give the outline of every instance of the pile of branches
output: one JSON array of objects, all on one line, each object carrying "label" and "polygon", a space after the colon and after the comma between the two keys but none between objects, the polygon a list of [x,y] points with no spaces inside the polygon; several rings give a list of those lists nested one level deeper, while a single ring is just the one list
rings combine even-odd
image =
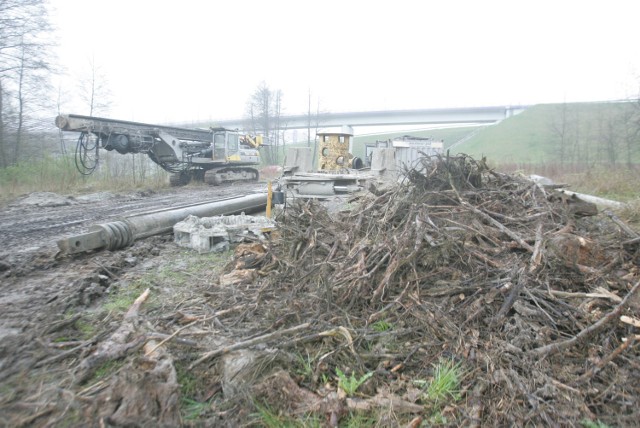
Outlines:
[{"label": "pile of branches", "polygon": [[[274,290],[271,301],[264,290],[264,316],[287,307],[299,321],[314,321],[318,329],[329,329],[339,325],[349,329],[353,340],[346,352],[333,354],[323,361],[338,368],[350,364],[356,372],[375,371],[379,383],[401,395],[400,387],[393,385],[401,372],[403,379],[423,379],[431,375],[434,363],[444,357],[455,361],[465,370],[461,399],[448,408],[450,422],[466,425],[574,425],[583,420],[596,420],[615,425],[637,424],[640,367],[633,325],[619,321],[621,316],[634,318],[638,313],[638,244],[622,245],[628,238],[614,215],[583,217],[582,200],[566,198],[524,177],[495,173],[482,162],[466,156],[425,158],[419,166],[405,172],[403,181],[387,189],[372,187],[369,194],[351,202],[352,210],[331,214],[320,202],[302,201],[288,206],[281,219],[281,238],[272,250],[280,266],[266,278],[265,290]],[[378,334],[370,327],[381,321],[394,328]]]}]

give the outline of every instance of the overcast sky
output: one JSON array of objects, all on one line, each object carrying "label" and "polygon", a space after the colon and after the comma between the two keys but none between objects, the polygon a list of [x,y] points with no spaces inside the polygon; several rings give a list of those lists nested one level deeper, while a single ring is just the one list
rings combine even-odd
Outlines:
[{"label": "overcast sky", "polygon": [[110,89],[112,102],[108,117],[147,122],[199,121],[242,117],[249,96],[263,80],[270,88],[283,90],[286,114],[305,113],[310,89],[315,110],[319,98],[320,110],[331,112],[373,110],[528,104],[549,102],[605,100],[637,96],[640,79],[640,1],[565,1],[561,0],[509,1],[408,1],[258,0],[254,1],[160,0],[50,0],[52,20],[57,29],[58,57],[70,77],[62,82],[63,108],[69,113],[89,113],[73,101],[79,79],[88,74],[92,57]]}]

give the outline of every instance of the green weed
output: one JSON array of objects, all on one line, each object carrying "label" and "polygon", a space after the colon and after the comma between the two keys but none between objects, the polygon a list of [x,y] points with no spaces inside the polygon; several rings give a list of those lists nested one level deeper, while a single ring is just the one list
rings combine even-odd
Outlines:
[{"label": "green weed", "polygon": [[104,309],[110,312],[123,313],[127,311],[133,303],[137,297],[139,297],[142,292],[152,284],[142,278],[129,284],[121,285],[117,291],[109,296],[104,306]]},{"label": "green weed", "polygon": [[[133,175],[132,159],[128,157],[123,158],[119,157],[116,162],[105,162],[104,167],[91,176],[83,176],[76,169],[72,156],[48,157],[23,162],[0,169],[0,199],[10,199],[20,195],[36,191],[44,191],[65,193],[79,193],[88,189],[92,191],[111,190],[133,190],[137,188],[148,188],[157,189],[168,187],[168,173],[156,165],[145,165],[149,163],[145,155],[137,155],[136,163],[144,162],[145,168],[138,166]],[[107,157],[112,154],[105,154]],[[124,172],[128,170],[129,174]]]},{"label": "green weed", "polygon": [[353,372],[349,378],[338,368],[336,368],[336,374],[338,377],[338,387],[342,389],[346,394],[348,396],[353,396],[359,387],[370,378],[373,376],[372,372],[367,373],[358,379]]},{"label": "green weed", "polygon": [[296,372],[303,377],[308,378],[312,376],[314,368],[313,366],[314,360],[308,353],[306,357],[300,353],[296,353],[296,360],[298,361],[300,368]]},{"label": "green weed", "polygon": [[215,394],[213,397],[207,394],[213,387],[211,378],[204,376],[188,369],[188,362],[184,360],[174,362],[177,376],[177,381],[180,386],[180,410],[182,415],[185,420],[196,420],[204,415],[211,409],[213,400],[215,399]]},{"label": "green weed", "polygon": [[186,397],[181,397],[181,411],[183,416],[185,420],[195,420],[206,414],[207,411],[211,409],[211,402],[200,402],[196,400]]},{"label": "green weed", "polygon": [[96,334],[96,327],[91,323],[81,319],[78,319],[74,324],[76,328],[82,335],[81,339],[89,339]]},{"label": "green weed", "polygon": [[378,332],[382,332],[390,330],[393,328],[393,325],[384,320],[381,320],[371,325],[371,327],[374,331]]},{"label": "green weed", "polygon": [[599,421],[598,420],[594,421],[588,419],[584,419],[580,421],[580,424],[585,428],[609,428],[609,426]]},{"label": "green weed", "polygon": [[346,418],[340,421],[340,427],[347,428],[358,428],[375,427],[380,419],[370,414],[356,413],[355,412],[349,414]]},{"label": "green weed", "polygon": [[97,381],[105,378],[111,375],[121,368],[125,364],[124,360],[109,360],[96,369],[91,380],[85,383],[89,385]]},{"label": "green weed", "polygon": [[426,400],[430,402],[435,406],[439,406],[443,402],[450,399],[456,401],[460,399],[459,389],[463,374],[460,364],[448,359],[442,359],[434,366],[434,377],[428,385],[426,391]]},{"label": "green weed", "polygon": [[427,415],[427,419],[428,425],[447,425],[451,422],[442,414],[442,410],[446,405],[461,399],[460,390],[461,382],[465,374],[460,364],[448,359],[440,359],[438,363],[434,365],[434,373],[433,377],[430,381],[422,380],[413,380],[414,384],[424,389],[422,400],[431,413]]},{"label": "green weed", "polygon": [[321,380],[323,385],[325,385],[330,382],[329,376],[325,373],[322,373],[321,376]]},{"label": "green weed", "polygon": [[314,415],[307,415],[302,418],[304,419],[295,419],[289,416],[279,414],[267,406],[254,403],[257,413],[252,415],[262,426],[269,428],[319,428],[323,426],[322,420],[318,417]]}]

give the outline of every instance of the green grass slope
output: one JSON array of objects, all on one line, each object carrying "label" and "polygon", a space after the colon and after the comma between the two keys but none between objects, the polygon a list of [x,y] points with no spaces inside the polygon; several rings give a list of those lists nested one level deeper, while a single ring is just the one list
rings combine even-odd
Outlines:
[{"label": "green grass slope", "polygon": [[639,154],[636,148],[639,144],[638,137],[633,135],[634,129],[638,127],[637,121],[639,112],[637,106],[628,102],[604,102],[602,103],[581,103],[538,105],[532,107],[517,115],[490,126],[485,127],[468,140],[454,148],[454,153],[464,153],[477,157],[485,156],[493,163],[531,163],[535,164],[548,163],[597,163],[601,162],[624,163],[629,159],[637,163]]},{"label": "green grass slope", "polygon": [[451,150],[455,153],[466,153],[477,158],[485,156],[494,162],[521,162],[534,163],[543,162],[552,158],[553,146],[553,139],[550,132],[550,126],[553,116],[546,106],[534,106],[517,115],[490,126],[484,127],[468,140]]},{"label": "green grass slope", "polygon": [[519,114],[492,125],[477,127],[465,127],[434,129],[422,131],[409,131],[375,135],[355,136],[353,155],[363,157],[365,143],[373,143],[377,140],[383,141],[407,134],[414,136],[429,137],[444,141],[446,149],[450,149],[452,154],[464,153],[477,158],[484,156],[493,164],[516,164],[573,163],[590,164],[603,162],[624,164],[630,159],[634,164],[640,161],[640,135],[633,135],[635,130],[640,126],[640,110],[637,104],[626,102],[547,104],[533,106]]}]

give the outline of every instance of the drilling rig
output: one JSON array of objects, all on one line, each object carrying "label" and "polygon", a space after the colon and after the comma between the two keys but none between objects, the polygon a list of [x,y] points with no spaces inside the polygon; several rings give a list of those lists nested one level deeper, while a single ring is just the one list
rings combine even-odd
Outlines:
[{"label": "drilling rig", "polygon": [[259,165],[260,157],[258,149],[263,143],[261,136],[252,136],[224,128],[194,129],[165,126],[79,115],[68,114],[56,116],[55,125],[63,131],[80,132],[76,147],[75,156],[76,167],[84,176],[93,173],[99,163],[99,150],[115,151],[121,154],[138,153],[146,154],[151,160],[170,173],[170,182],[172,186],[186,185],[192,180],[203,181],[212,185],[219,185],[226,182],[246,180],[258,181],[259,174],[255,166]]}]

